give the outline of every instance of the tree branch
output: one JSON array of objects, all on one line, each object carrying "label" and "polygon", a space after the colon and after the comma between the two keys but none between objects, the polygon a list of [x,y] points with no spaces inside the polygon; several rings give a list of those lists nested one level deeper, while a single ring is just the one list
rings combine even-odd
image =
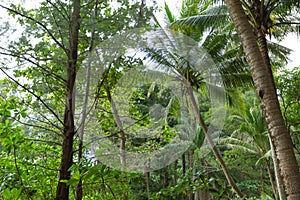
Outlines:
[{"label": "tree branch", "polygon": [[68,55],[69,50],[58,41],[52,33],[44,24],[37,20],[20,12],[7,7],[2,5],[0,5],[0,7],[1,7],[9,11],[18,15],[34,22],[39,25],[45,30],[58,46],[64,50],[67,55]]},{"label": "tree branch", "polygon": [[[19,52],[15,53],[7,49],[0,47],[0,49],[2,49],[7,51],[10,53],[0,52],[1,55],[5,55],[18,58],[21,59],[22,59],[29,62],[30,63],[31,63],[39,68],[40,68],[46,72],[59,80],[60,80],[64,83],[66,82],[65,79],[58,75],[50,71],[36,62],[35,62],[32,60],[28,58],[27,58],[23,55],[24,56],[18,55],[18,53],[22,54]],[[37,60],[33,55],[28,55],[31,57]],[[50,59],[45,59],[42,61],[48,60],[52,60],[52,58],[48,58]]]},{"label": "tree branch", "polygon": [[16,84],[22,88],[26,91],[33,95],[33,96],[37,98],[37,100],[41,102],[55,117],[62,125],[63,123],[63,122],[59,117],[54,111],[54,110],[47,105],[41,98],[41,97],[37,95],[29,89],[20,83],[12,77],[5,72],[5,70],[3,70],[0,66],[0,70],[10,79]]}]

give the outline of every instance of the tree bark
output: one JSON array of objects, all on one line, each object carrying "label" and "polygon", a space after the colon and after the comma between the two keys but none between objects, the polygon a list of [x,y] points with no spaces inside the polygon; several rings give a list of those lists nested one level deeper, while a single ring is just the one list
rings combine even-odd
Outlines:
[{"label": "tree bark", "polygon": [[[273,85],[274,89],[276,88],[271,66],[270,59],[269,55],[267,42],[266,35],[263,30],[265,30],[261,28],[259,28],[256,32],[258,40],[259,48],[261,53],[266,67],[270,77],[272,78]],[[277,158],[275,148],[273,142],[272,142],[270,130],[269,131],[268,135],[269,133],[270,146],[272,151],[272,155],[273,163],[275,171],[275,179],[279,181],[277,185],[278,192],[279,194],[280,200],[285,200],[286,198],[285,199],[284,188],[283,190],[284,185],[282,180],[282,176],[281,176]]]},{"label": "tree bark", "polygon": [[270,167],[270,162],[268,161],[265,163],[267,171],[269,178],[272,188],[273,193],[275,197],[275,200],[278,200],[278,193],[276,189],[276,187],[274,183],[273,178]]},{"label": "tree bark", "polygon": [[185,153],[183,153],[182,158],[182,170],[184,176],[186,173],[186,162]]},{"label": "tree bark", "polygon": [[177,185],[177,181],[178,177],[177,176],[177,172],[178,160],[175,160],[174,165],[174,185]]},{"label": "tree bark", "polygon": [[115,122],[119,130],[120,134],[120,163],[126,167],[127,167],[126,160],[126,154],[125,150],[126,144],[126,139],[125,132],[123,128],[122,122],[120,118],[118,110],[114,101],[111,95],[111,93],[110,89],[106,86],[105,85],[106,94],[107,92],[107,97],[109,101],[112,108],[113,114],[113,116],[115,120]]},{"label": "tree bark", "polygon": [[[86,118],[88,113],[87,112],[87,108],[89,97],[90,85],[91,73],[92,53],[94,45],[95,35],[95,28],[93,28],[89,45],[88,54],[88,60],[86,70],[86,87],[85,91],[84,102],[82,110],[82,114],[81,123],[78,133],[78,139],[79,137],[78,146],[78,162],[81,167],[81,162],[83,151],[83,143],[85,124]],[[80,178],[78,185],[77,183],[76,192],[76,200],[81,200],[83,197],[83,188],[82,179]],[[99,4],[98,0],[96,0],[94,8],[94,16],[95,20],[98,14],[98,4]],[[79,169],[80,170],[80,174],[81,174],[81,170]]]},{"label": "tree bark", "polygon": [[286,199],[283,186],[284,186],[282,178],[279,167],[278,161],[276,155],[275,150],[271,141],[270,135],[269,133],[269,138],[270,146],[272,154],[272,157],[274,169],[275,178],[276,182],[277,190],[279,197],[280,200],[286,200]]},{"label": "tree bark", "polygon": [[[258,39],[259,49],[261,53],[266,67],[270,77],[272,78],[272,81],[274,89],[276,88],[272,70],[269,54],[267,41],[266,37],[266,33],[265,31],[266,29],[263,24],[262,24],[255,28],[255,32]],[[278,162],[275,149],[277,147],[274,147],[271,137],[271,133],[269,132],[268,136],[272,153],[272,156],[275,174],[276,183],[280,200],[285,200],[286,198],[284,192],[284,186],[278,163]],[[259,12],[258,15],[261,15],[260,18],[263,19],[262,13]],[[278,196],[276,196],[277,200]]]},{"label": "tree bark", "polygon": [[265,64],[264,59],[257,44],[255,36],[250,26],[246,15],[242,7],[240,0],[225,0],[227,7],[243,46],[246,57],[250,67],[251,74],[253,79],[257,94],[260,98],[261,104],[272,142],[274,146],[284,182],[285,190],[288,200],[296,200],[300,199],[300,175],[298,166],[293,149],[293,145],[282,115],[277,97],[274,81]]},{"label": "tree bark", "polygon": [[[192,169],[193,169],[194,159],[194,150],[190,150],[189,153],[189,168]],[[189,196],[189,200],[193,200],[193,198],[194,194],[192,193],[191,193],[187,196]],[[192,181],[195,181],[194,172],[193,173]]]},{"label": "tree bark", "polygon": [[196,112],[196,114],[197,120],[202,129],[209,144],[212,149],[212,150],[220,165],[226,178],[226,179],[232,188],[236,193],[239,197],[243,198],[244,196],[235,183],[231,175],[230,174],[228,169],[220,153],[216,147],[213,140],[209,134],[208,133],[208,129],[200,113],[197,105],[196,100],[193,93],[193,88],[190,86],[188,86],[188,93],[191,100],[192,106],[192,107]]},{"label": "tree bark", "polygon": [[56,200],[69,200],[69,185],[61,181],[66,180],[70,180],[71,176],[71,172],[69,170],[73,163],[73,144],[75,132],[74,119],[74,91],[76,76],[76,72],[78,52],[78,39],[80,24],[80,0],[74,0],[72,16],[71,17],[69,35],[70,44],[68,55],[67,73],[66,86],[66,102],[64,114],[64,126],[62,142],[62,155],[60,167],[59,172],[59,178],[57,186],[56,195]]},{"label": "tree bark", "polygon": [[145,172],[146,186],[147,195],[147,199],[150,200],[150,191],[149,187],[150,181],[150,172],[148,171],[149,172]]}]

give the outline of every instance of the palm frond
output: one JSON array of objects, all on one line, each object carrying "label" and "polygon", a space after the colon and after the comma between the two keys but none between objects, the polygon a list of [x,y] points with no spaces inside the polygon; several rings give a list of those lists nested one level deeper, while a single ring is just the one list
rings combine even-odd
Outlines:
[{"label": "palm frond", "polygon": [[[245,101],[240,90],[236,90],[236,88],[227,88],[226,90],[226,94],[227,100],[229,107],[231,113],[244,113],[246,109]],[[230,120],[234,119],[234,114],[232,115],[230,115],[229,118]]]},{"label": "palm frond", "polygon": [[[276,7],[276,11],[286,12],[287,11],[292,11],[294,9],[299,9],[300,5],[300,1],[298,0],[280,0]],[[275,3],[275,0],[273,0],[274,1]],[[277,0],[276,1],[278,2]]]},{"label": "palm frond", "polygon": [[173,23],[175,21],[175,17],[171,11],[167,3],[166,2],[165,0],[164,5],[165,3],[164,7],[165,5],[165,10],[169,23]]},{"label": "palm frond", "polygon": [[201,7],[205,7],[209,5],[210,5],[210,1],[196,0],[183,0],[180,12],[180,17],[183,18],[193,16],[198,14],[199,6],[201,3]]},{"label": "palm frond", "polygon": [[278,68],[279,67],[283,67],[284,66],[278,66],[277,63],[278,62],[282,65],[282,64],[284,65],[288,63],[289,59],[288,60],[288,56],[292,51],[292,50],[286,47],[274,42],[268,41],[268,48],[270,53],[271,61],[271,65]]},{"label": "palm frond", "polygon": [[196,30],[202,32],[209,29],[222,27],[222,26],[227,23],[224,23],[229,20],[229,16],[228,14],[225,6],[216,6],[204,11],[198,15],[196,16],[187,17],[182,19],[180,19],[172,23],[170,27],[171,29],[180,30]]},{"label": "palm frond", "polygon": [[248,153],[255,154],[256,156],[257,152],[253,145],[250,143],[246,141],[241,140],[236,138],[230,137],[226,137],[228,138],[222,138],[218,141],[218,145],[221,145],[231,149],[239,149]]},{"label": "palm frond", "polygon": [[263,161],[267,160],[272,158],[272,151],[270,150],[266,152],[263,156],[259,158],[255,164],[256,165],[257,165]]},{"label": "palm frond", "polygon": [[161,67],[165,69],[166,71],[174,69],[176,64],[176,60],[174,60],[170,59],[170,55],[168,52],[164,51],[161,49],[149,48],[142,49],[142,51],[147,54],[145,55],[151,62],[155,64],[158,69]]},{"label": "palm frond", "polygon": [[210,55],[215,63],[223,80],[223,83],[226,88],[235,87],[245,87],[252,86],[252,80],[246,59],[241,48],[237,45],[233,45],[233,43],[237,43],[238,39],[236,36],[232,37],[232,43],[229,44],[227,35],[222,33],[213,32],[205,38],[202,45]]}]

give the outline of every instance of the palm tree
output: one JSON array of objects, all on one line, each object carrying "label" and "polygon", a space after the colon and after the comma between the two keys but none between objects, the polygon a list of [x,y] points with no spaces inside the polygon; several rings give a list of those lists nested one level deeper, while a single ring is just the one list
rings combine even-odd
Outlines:
[{"label": "palm tree", "polygon": [[255,0],[257,1],[245,0],[241,0],[243,6],[248,17],[249,22],[252,25],[253,31],[257,37],[260,50],[264,59],[265,64],[268,68],[269,72],[272,73],[271,69],[269,54],[269,50],[267,40],[267,36],[274,36],[279,39],[283,37],[286,33],[290,32],[299,31],[299,18],[293,14],[293,9],[297,10],[299,5],[299,1],[292,0],[284,1],[273,0],[267,1],[263,1]]},{"label": "palm tree", "polygon": [[256,38],[250,25],[240,0],[225,0],[226,5],[241,41],[249,64],[257,94],[260,99],[264,114],[268,127],[268,129],[272,143],[275,149],[277,158],[278,158],[281,171],[283,178],[287,199],[291,200],[300,198],[300,175],[297,162],[294,154],[292,141],[284,122],[277,97],[274,81],[270,68],[266,64],[266,60],[259,47],[256,41]]},{"label": "palm tree", "polygon": [[[221,144],[232,149],[238,149],[247,153],[255,156],[258,160],[256,164],[263,163],[266,167],[269,178],[272,188],[275,199],[277,199],[277,194],[276,187],[274,183],[270,164],[271,151],[270,146],[266,124],[263,115],[262,110],[258,106],[256,102],[255,94],[251,92],[244,95],[244,102],[243,100],[237,108],[233,108],[232,115],[230,115],[231,120],[235,121],[239,124],[239,128],[232,133],[229,137],[223,138],[218,142]],[[250,95],[250,98],[247,96]]]},{"label": "palm tree", "polygon": [[[179,19],[171,18],[170,22],[172,22],[169,27],[173,30],[177,30],[199,42],[201,46],[205,48],[212,57],[218,68],[222,76],[222,79],[226,88],[237,87],[242,85],[246,87],[252,86],[252,81],[247,63],[241,47],[240,47],[237,34],[235,33],[225,5],[213,5],[213,1],[199,0],[187,0],[183,2],[183,8]],[[173,16],[170,12],[167,16]],[[193,10],[189,12],[189,8]],[[168,9],[166,11],[168,14]]]},{"label": "palm tree", "polygon": [[[233,33],[232,25],[228,19],[229,17],[226,9],[224,5],[215,6],[211,6],[212,1],[191,0],[183,1],[183,8],[181,12],[181,19],[176,20],[166,5],[166,11],[169,21],[172,22],[171,27],[173,29],[180,29],[180,31],[199,41],[205,31],[210,33],[203,42],[203,46],[205,46],[211,54],[215,61],[217,61],[225,83],[225,86],[234,86],[241,85],[239,80],[247,80],[248,76],[247,71],[248,67],[244,57],[237,43],[237,35]],[[274,55],[279,57],[283,61],[287,61],[286,56],[289,51],[290,50],[277,44],[269,42],[265,40],[259,40],[261,44],[260,47],[269,47]],[[263,16],[268,19],[261,23],[266,23],[266,30],[272,31],[274,24],[271,19],[271,16],[269,12],[267,16]],[[280,7],[274,2],[268,6],[274,6],[272,9]],[[274,61],[271,65],[275,66],[278,62]],[[270,59],[267,60],[265,55],[264,60],[270,63]],[[248,83],[252,81],[243,81],[241,83]],[[227,44],[236,44],[232,46],[226,45]],[[233,35],[233,37],[225,37],[229,35]],[[266,55],[265,50],[261,52]],[[276,25],[284,24],[282,23],[277,23]],[[267,73],[271,74],[269,69]],[[202,7],[198,7],[198,5],[202,5]],[[226,34],[224,34],[224,30],[226,30]],[[283,21],[284,17],[280,20]]]},{"label": "palm tree", "polygon": [[[234,30],[234,26],[230,20],[226,5],[214,5],[212,0],[210,1],[194,0],[189,2],[185,7],[196,7],[189,4],[195,3],[199,5],[204,5],[205,9],[198,7],[198,11],[190,12],[194,15],[189,16],[185,13],[181,13],[181,18],[177,20],[173,17],[171,21],[170,29],[179,30],[184,33],[191,36],[195,35],[202,36],[206,33],[208,38],[203,42],[202,46],[206,48],[210,54],[214,59],[214,61],[219,63],[225,86],[234,87],[249,86],[249,67],[243,52],[239,44],[238,36]],[[266,40],[266,34],[273,34],[277,39],[279,35],[278,32],[283,34],[283,31],[291,31],[298,30],[297,28],[283,29],[282,26],[286,25],[287,21],[293,20],[296,21],[295,17],[288,16],[281,14],[279,21],[275,23],[274,14],[273,16],[270,10],[267,15],[263,17],[267,19],[263,29],[268,30],[264,32],[264,42],[261,38],[261,46],[267,47],[264,52],[270,51],[269,52],[273,59],[269,60],[274,68],[279,68],[283,63],[287,63],[288,60],[287,55],[292,51],[289,49],[276,43]],[[296,22],[288,22],[292,24],[300,24]],[[278,6],[274,8],[278,13]],[[173,16],[170,12],[167,16]],[[199,38],[193,38],[198,42]],[[251,12],[250,7],[247,11]],[[255,14],[249,14],[250,17]],[[217,49],[213,46],[218,46],[218,49]],[[212,37],[214,41],[210,41]],[[222,73],[223,70],[227,73]],[[230,79],[230,84],[227,83]]]},{"label": "palm tree", "polygon": [[[247,66],[244,55],[242,55],[242,49],[237,45],[231,45],[233,44],[237,44],[238,40],[237,34],[235,37],[228,37],[228,33],[234,29],[230,28],[229,17],[226,11],[226,6],[221,6],[216,8],[211,6],[211,1],[195,0],[187,0],[183,2],[181,12],[180,11],[181,18],[189,18],[193,22],[194,18],[198,20],[198,25],[201,24],[196,33],[190,25],[185,26],[185,22],[180,19],[176,20],[169,8],[167,4],[165,4],[165,8],[168,19],[171,24],[170,28],[181,32],[191,37],[197,41],[202,40],[202,46],[206,48],[208,53],[213,57],[213,59],[217,64],[218,70],[222,77],[223,82],[226,87],[234,87],[240,85],[252,85],[252,81]],[[193,92],[189,89],[189,94],[192,100],[193,106],[197,113],[197,119],[203,130],[209,143],[213,150],[214,155],[216,156],[228,181],[231,186],[240,197],[244,196],[234,182],[222,157],[211,138],[207,132],[207,128],[194,100]],[[173,66],[184,78],[185,76],[193,88],[201,88],[201,76],[191,68],[187,69],[185,66],[181,66],[181,70],[178,66]],[[165,60],[159,55],[158,51],[152,51],[150,56],[159,63],[163,64],[170,67],[173,63]],[[218,27],[214,25],[219,25],[219,28],[215,30],[210,27]],[[209,29],[209,34],[204,37],[204,36]]]},{"label": "palm tree", "polygon": [[[297,7],[297,1],[251,1],[243,0],[242,2],[248,14],[248,17],[255,31],[254,31],[259,39],[260,49],[264,58],[264,60],[268,66],[268,71],[272,76],[271,66],[275,69],[282,66],[282,63],[287,63],[287,56],[291,50],[287,48],[267,40],[266,37],[267,34],[277,37],[282,36],[286,32],[299,30],[299,21],[297,17],[291,15],[292,7],[296,5]],[[224,22],[231,23],[225,20],[228,15],[226,9],[222,12],[221,6],[214,7],[213,11],[208,12],[201,10],[197,16],[187,17],[173,22],[172,26],[180,29],[187,30],[185,29],[198,31],[208,28],[207,25],[214,29],[218,29],[220,25],[224,25]],[[276,158],[275,149],[272,154],[273,155],[274,165],[278,163]],[[281,181],[280,173],[276,172],[277,176],[277,180]],[[239,80],[241,76],[237,77],[232,80]],[[278,183],[278,188],[280,192],[281,184]],[[293,27],[289,26],[292,24],[297,25]],[[278,169],[275,165],[274,169]],[[279,196],[282,196],[281,191]],[[270,60],[269,55],[272,59]]]},{"label": "palm tree", "polygon": [[[171,51],[175,49],[187,50],[183,43],[183,48],[180,43],[174,42],[173,38],[169,40],[167,33],[163,33],[167,36],[163,39],[168,40],[164,42],[164,48],[149,48],[145,49],[145,53],[147,53],[147,57],[153,61],[158,64],[157,68],[162,68],[168,71],[172,72],[178,76],[176,78],[180,80],[186,88],[187,95],[190,99],[191,106],[195,113],[194,113],[198,123],[200,125],[213,152],[220,164],[226,178],[230,185],[240,198],[244,196],[235,183],[219,151],[216,147],[212,138],[208,130],[208,128],[202,117],[200,112],[194,95],[194,91],[198,91],[199,88],[203,88],[204,80],[202,73],[198,71],[194,65],[196,63],[191,63],[187,58],[181,55],[176,52]],[[179,40],[183,40],[188,38],[182,39],[179,34]],[[210,65],[212,63],[206,63],[206,65]],[[209,67],[214,67],[212,66],[206,66]],[[188,54],[187,52],[182,52]]]}]

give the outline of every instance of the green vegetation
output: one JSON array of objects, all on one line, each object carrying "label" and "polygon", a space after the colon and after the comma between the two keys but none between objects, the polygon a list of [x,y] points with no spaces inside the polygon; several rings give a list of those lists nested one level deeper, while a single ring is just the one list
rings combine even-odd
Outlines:
[{"label": "green vegetation", "polygon": [[[21,4],[10,4],[8,0],[0,3],[1,13],[7,13],[20,27],[18,36],[10,37],[14,32],[14,25],[5,22],[0,27],[0,69],[1,73],[0,88],[0,200],[47,199],[65,200],[69,199],[84,200],[173,200],[253,199],[298,200],[300,196],[300,71],[298,65],[293,69],[285,69],[290,50],[274,42],[273,37],[280,41],[286,33],[299,31],[299,1],[267,1],[229,0],[225,1],[201,0],[183,0],[177,17],[168,4],[164,3],[165,22],[170,30],[192,38],[192,43],[201,45],[213,60],[215,69],[209,61],[204,63],[213,75],[208,78],[205,71],[200,71],[195,64],[202,54],[191,54],[188,60],[180,51],[187,48],[183,37],[172,38],[167,31],[161,31],[162,38],[169,38],[163,43],[165,47],[155,46],[156,38],[144,41],[141,35],[151,29],[161,27],[153,13],[162,9],[147,1],[114,1],[44,0],[35,9],[28,9]],[[128,158],[135,153],[154,153],[136,163]],[[226,98],[226,104],[215,106],[211,98],[213,94]],[[165,151],[175,153],[163,156],[152,152]],[[147,76],[129,74],[135,70],[147,74]],[[145,168],[121,168],[127,164]],[[246,48],[252,38],[257,45]],[[128,37],[110,41],[116,35]],[[137,45],[139,53],[133,52],[132,46]],[[225,118],[225,123],[219,121],[218,115]],[[142,67],[145,63],[150,65],[150,70]],[[122,46],[122,40],[129,42]],[[158,168],[151,166],[151,160]],[[224,84],[225,95],[221,91]]]}]

